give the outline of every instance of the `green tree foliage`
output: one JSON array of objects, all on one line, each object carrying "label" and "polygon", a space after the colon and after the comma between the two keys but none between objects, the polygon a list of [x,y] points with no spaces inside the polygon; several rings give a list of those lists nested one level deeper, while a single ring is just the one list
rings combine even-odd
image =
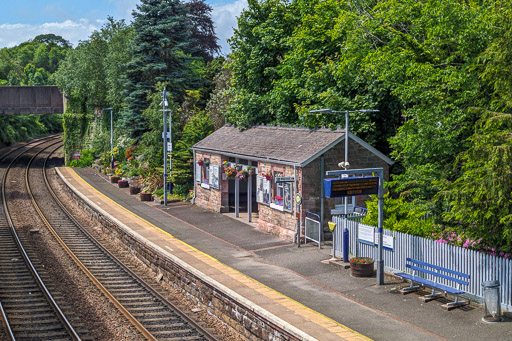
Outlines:
[{"label": "green tree foliage", "polygon": [[70,44],[61,37],[52,34],[38,36],[33,39],[11,48],[4,48],[0,50],[0,84],[5,85],[51,85],[55,84],[52,76],[58,68],[60,61],[64,59],[67,52],[71,50]]},{"label": "green tree foliage", "polygon": [[204,110],[198,109],[194,104],[198,99],[198,94],[193,93],[188,96],[187,100],[181,109],[182,116],[189,117],[181,130],[181,136],[175,145],[175,149],[172,154],[173,169],[171,181],[175,186],[172,192],[182,196],[187,196],[189,190],[193,189],[193,153],[191,147],[198,142],[213,132],[213,125],[211,120]]},{"label": "green tree foliage", "polygon": [[461,224],[465,231],[476,237],[483,237],[487,245],[505,247],[507,252],[511,250],[512,238],[512,114],[484,112],[475,127],[475,132],[469,139],[470,147],[459,155],[457,162],[461,167],[462,175],[453,182],[444,183],[444,190],[439,193],[437,198],[450,206],[450,210],[446,210],[445,217],[454,225]]},{"label": "green tree foliage", "polygon": [[7,146],[20,141],[27,140],[31,138],[48,134],[57,133],[62,131],[62,115],[58,115],[0,115],[0,147]]},{"label": "green tree foliage", "polygon": [[100,30],[92,32],[88,40],[81,41],[77,47],[69,53],[55,75],[57,85],[69,98],[77,112],[84,113],[88,111],[92,112],[94,108],[113,107],[117,113],[123,107],[124,101],[121,95],[123,87],[122,78],[124,71],[124,65],[131,57],[125,52],[131,42],[133,30],[122,21],[116,21],[110,16],[107,22]]},{"label": "green tree foliage", "polygon": [[[216,38],[212,33],[212,29],[204,29],[212,26],[209,14],[211,8],[198,0],[187,4],[176,0],[155,1],[149,0],[143,0],[133,13],[135,36],[130,51],[132,59],[127,65],[126,80],[127,89],[126,94],[128,104],[123,116],[123,125],[126,131],[134,138],[139,138],[148,128],[147,123],[142,115],[142,111],[148,107],[148,96],[158,82],[164,82],[168,84],[168,90],[178,102],[183,102],[185,90],[196,89],[202,85],[201,69],[204,64],[198,56],[202,54],[215,51],[216,46]],[[213,48],[205,42],[207,38],[214,39]]]}]

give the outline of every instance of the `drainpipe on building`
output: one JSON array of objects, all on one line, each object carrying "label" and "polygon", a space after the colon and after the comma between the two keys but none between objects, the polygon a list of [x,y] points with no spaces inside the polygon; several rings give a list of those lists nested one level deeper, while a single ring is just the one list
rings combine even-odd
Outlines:
[{"label": "drainpipe on building", "polygon": [[[196,153],[194,149],[193,154],[193,175],[194,173],[193,180],[194,178],[193,183],[194,193],[193,197],[191,201],[192,204],[195,204],[196,192],[196,186],[197,182],[196,175],[196,161],[195,163],[196,157]],[[220,183],[220,180],[219,181]]]},{"label": "drainpipe on building", "polygon": [[[324,156],[322,153],[321,158],[321,181],[320,185],[321,193],[320,197],[321,199],[320,205],[321,203],[320,212],[320,220],[321,238],[322,240],[324,235],[323,231],[324,213],[324,183],[323,185],[324,179],[324,173],[325,173],[324,169],[325,167]],[[319,247],[321,243],[321,240],[319,240]]]},{"label": "drainpipe on building", "polygon": [[[297,239],[300,238],[300,221],[301,220],[297,219],[298,210],[297,212],[297,206],[295,203],[294,207],[294,211],[296,218],[296,230],[293,236],[293,241],[298,243],[297,244],[300,246],[300,240]],[[296,196],[298,192],[297,175],[296,165],[294,165],[294,180],[295,178],[294,185],[294,192]]]}]

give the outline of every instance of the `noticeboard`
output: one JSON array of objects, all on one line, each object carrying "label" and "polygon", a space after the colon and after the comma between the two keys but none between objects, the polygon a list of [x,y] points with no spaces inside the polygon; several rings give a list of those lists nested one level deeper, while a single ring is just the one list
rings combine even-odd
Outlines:
[{"label": "noticeboard", "polygon": [[324,179],[325,196],[329,198],[366,195],[378,193],[379,177],[358,177],[340,178],[332,178]]}]

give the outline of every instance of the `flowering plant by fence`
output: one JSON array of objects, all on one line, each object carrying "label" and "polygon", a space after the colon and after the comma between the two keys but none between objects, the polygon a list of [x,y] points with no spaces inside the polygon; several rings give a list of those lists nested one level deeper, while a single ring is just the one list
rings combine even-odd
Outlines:
[{"label": "flowering plant by fence", "polygon": [[475,250],[495,256],[502,257],[508,259],[512,259],[512,254],[497,248],[486,246],[481,246],[482,238],[474,240],[463,233],[459,233],[452,231],[445,232],[437,233],[432,233],[431,235],[435,242],[443,244],[447,244]]}]

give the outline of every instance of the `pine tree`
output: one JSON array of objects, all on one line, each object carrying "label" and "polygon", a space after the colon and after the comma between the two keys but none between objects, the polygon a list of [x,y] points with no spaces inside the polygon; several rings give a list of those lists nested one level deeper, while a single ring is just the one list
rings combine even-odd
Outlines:
[{"label": "pine tree", "polygon": [[186,89],[197,87],[200,84],[195,72],[191,72],[192,63],[198,53],[198,46],[192,38],[193,27],[192,22],[188,17],[188,7],[178,0],[142,0],[133,13],[134,21],[135,37],[130,52],[133,58],[127,65],[126,84],[126,98],[128,105],[123,117],[123,125],[127,132],[134,138],[140,138],[147,128],[147,124],[142,115],[142,111],[148,106],[148,94],[154,89],[154,85],[158,82],[164,82],[168,84],[167,88],[173,97],[179,101]]}]

